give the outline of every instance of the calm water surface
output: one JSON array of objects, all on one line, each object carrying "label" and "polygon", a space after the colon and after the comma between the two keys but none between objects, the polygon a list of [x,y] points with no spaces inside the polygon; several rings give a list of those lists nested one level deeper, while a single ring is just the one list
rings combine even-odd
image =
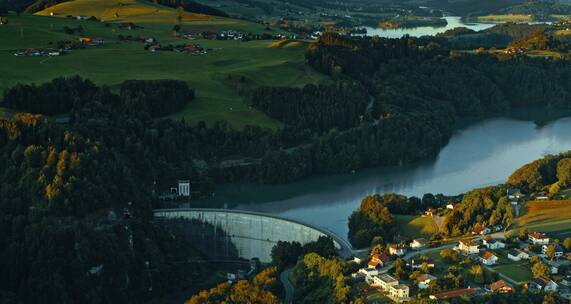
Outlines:
[{"label": "calm water surface", "polygon": [[386,29],[380,28],[366,27],[367,31],[367,35],[372,36],[378,35],[377,36],[389,38],[400,38],[405,35],[408,35],[414,37],[426,36],[428,35],[433,36],[437,34],[445,32],[445,31],[459,27],[465,27],[477,31],[484,30],[495,25],[496,23],[467,22],[465,22],[460,17],[452,16],[447,16],[449,17],[444,17],[448,23],[445,27],[435,27],[429,26],[410,28]]},{"label": "calm water surface", "polygon": [[563,118],[538,127],[533,121],[524,121],[508,118],[495,118],[482,121],[457,131],[435,159],[420,163],[398,167],[388,167],[368,169],[354,174],[311,177],[292,184],[282,185],[259,185],[245,184],[220,186],[217,191],[216,201],[228,208],[232,208],[270,213],[314,224],[330,230],[344,237],[348,234],[347,219],[351,212],[356,209],[363,197],[370,194],[391,192],[419,196],[429,192],[455,195],[475,188],[504,182],[513,171],[524,164],[548,154],[571,150],[571,118]]}]

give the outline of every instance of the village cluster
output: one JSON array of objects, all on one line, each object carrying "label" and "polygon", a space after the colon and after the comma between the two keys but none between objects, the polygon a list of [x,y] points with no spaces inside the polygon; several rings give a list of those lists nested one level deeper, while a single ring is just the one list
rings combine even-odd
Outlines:
[{"label": "village cluster", "polygon": [[88,37],[81,37],[74,41],[60,41],[56,42],[54,47],[42,48],[31,48],[19,50],[14,53],[15,56],[59,56],[64,54],[69,51],[76,49],[84,48],[88,46],[99,46],[104,44],[104,40],[96,38]]},{"label": "village cluster", "polygon": [[[569,296],[571,285],[571,251],[560,244],[560,240],[556,240],[541,232],[520,232],[519,236],[506,237],[500,224],[493,227],[476,226],[472,232],[472,235],[451,243],[438,243],[421,238],[406,242],[390,244],[381,250],[372,250],[367,262],[357,257],[352,261],[363,266],[351,276],[357,282],[363,281],[368,285],[362,292],[377,292],[398,303],[405,302],[418,295],[435,300],[442,300],[460,297],[473,297],[487,293],[508,293],[524,288],[531,292],[542,291],[558,292],[562,297]],[[434,288],[443,274],[442,270],[451,267],[464,268],[478,265],[484,270],[495,275],[494,281],[478,284],[473,280],[458,288]],[[525,196],[517,189],[510,189],[506,195],[516,209],[521,205]],[[523,269],[531,275],[524,281],[510,277],[512,273],[510,269]],[[453,263],[444,263],[444,256],[452,254],[458,257]],[[538,262],[545,270],[542,274],[532,269]],[[432,209],[425,212],[427,216],[434,216],[437,211]],[[450,203],[444,209],[455,209],[459,205]],[[539,200],[546,199],[542,193],[533,198]],[[400,274],[400,280],[397,274],[396,268],[404,269]]]}]

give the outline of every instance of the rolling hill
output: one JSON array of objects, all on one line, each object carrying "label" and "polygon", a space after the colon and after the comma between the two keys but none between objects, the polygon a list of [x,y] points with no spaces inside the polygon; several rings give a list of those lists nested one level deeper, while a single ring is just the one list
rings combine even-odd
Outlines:
[{"label": "rolling hill", "polygon": [[571,200],[560,200],[556,201],[535,201],[527,202],[525,206],[524,214],[517,219],[516,226],[518,228],[524,227],[529,231],[535,231],[548,233],[550,236],[562,239],[571,236]]}]

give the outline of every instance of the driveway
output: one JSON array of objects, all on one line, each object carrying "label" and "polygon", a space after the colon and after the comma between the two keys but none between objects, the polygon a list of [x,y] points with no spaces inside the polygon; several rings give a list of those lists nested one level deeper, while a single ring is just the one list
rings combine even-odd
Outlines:
[{"label": "driveway", "polygon": [[285,269],[280,275],[280,280],[282,283],[284,287],[285,293],[285,298],[284,303],[287,304],[292,304],[293,302],[294,288],[289,279],[289,277],[293,269],[292,267]]}]

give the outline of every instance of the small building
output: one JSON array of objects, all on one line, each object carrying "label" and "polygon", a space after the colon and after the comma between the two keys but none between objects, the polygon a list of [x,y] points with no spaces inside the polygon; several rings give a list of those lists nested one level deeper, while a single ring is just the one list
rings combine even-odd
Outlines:
[{"label": "small building", "polygon": [[414,270],[419,269],[424,265],[425,265],[429,268],[433,268],[435,267],[435,263],[431,260],[429,259],[425,259],[413,258],[415,259],[411,259],[409,263],[406,264],[411,267]]},{"label": "small building", "polygon": [[545,291],[543,292],[552,291],[557,291],[558,285],[552,280],[547,277],[543,276],[542,276],[535,279],[529,283],[529,289],[532,291]]},{"label": "small building", "polygon": [[563,249],[559,244],[545,245],[546,244],[542,245],[542,253],[545,255],[547,255],[547,250],[548,252],[549,247],[553,246],[554,248],[554,256],[555,258],[559,258],[563,257],[564,253]]},{"label": "small building", "polygon": [[94,38],[88,37],[82,37],[78,38],[78,41],[83,44],[90,44],[94,42]]},{"label": "small building", "polygon": [[421,289],[428,289],[429,287],[430,282],[437,279],[437,278],[429,274],[420,274],[416,279],[416,280],[418,283],[418,288]]},{"label": "small building", "polygon": [[425,211],[425,215],[428,216],[433,216],[436,212],[436,210],[432,208],[429,208],[429,209]]},{"label": "small building", "polygon": [[493,283],[489,284],[486,288],[488,291],[496,293],[510,293],[514,292],[514,289],[510,286],[503,280],[500,280]]},{"label": "small building", "polygon": [[494,265],[497,261],[498,259],[499,258],[495,255],[490,251],[484,251],[479,257],[481,263],[488,266]]},{"label": "small building", "polygon": [[478,294],[478,289],[474,288],[465,288],[461,289],[457,289],[443,292],[431,295],[428,297],[432,300],[443,300],[455,298],[460,297],[470,297],[474,296]]},{"label": "small building", "polygon": [[360,264],[362,263],[362,259],[358,257],[353,257],[353,259],[351,260],[353,263]]},{"label": "small building", "polygon": [[525,195],[523,194],[519,188],[509,188],[511,189],[507,189],[507,195],[508,199],[513,200],[518,200],[525,197]]},{"label": "small building", "polygon": [[506,244],[498,240],[494,239],[487,239],[489,240],[484,239],[483,242],[483,243],[488,249],[492,250],[505,248],[506,246]]},{"label": "small building", "polygon": [[368,280],[372,280],[375,275],[376,277],[379,273],[378,274],[378,270],[370,268],[362,268],[358,270],[358,273],[360,273],[364,275]]},{"label": "small building", "polygon": [[518,249],[513,249],[509,251],[507,256],[508,258],[509,259],[515,261],[519,261],[523,259],[528,259],[530,258],[529,254],[522,250]]},{"label": "small building", "polygon": [[478,225],[473,229],[472,234],[477,235],[483,235],[491,233],[491,229],[488,228],[483,226]]},{"label": "small building", "polygon": [[426,247],[428,243],[426,239],[422,238],[418,239],[414,239],[410,244],[410,248],[416,250],[422,249],[422,248]]},{"label": "small building", "polygon": [[463,252],[466,254],[478,254],[479,252],[479,245],[475,242],[472,240],[461,240],[460,239],[459,244],[457,247],[458,250]]},{"label": "small building", "polygon": [[561,264],[555,261],[548,261],[547,264],[550,270],[550,273],[553,274],[557,274],[559,273],[559,269],[561,265]]},{"label": "small building", "polygon": [[402,256],[406,254],[407,250],[407,248],[405,244],[391,244],[389,247],[389,254],[394,255]]},{"label": "small building", "polygon": [[184,197],[189,197],[191,196],[190,189],[190,181],[188,180],[179,180],[178,183],[178,195]]},{"label": "small building", "polygon": [[544,245],[549,244],[550,239],[546,234],[542,233],[534,232],[535,233],[530,233],[528,236],[529,241],[533,244],[536,245]]}]

